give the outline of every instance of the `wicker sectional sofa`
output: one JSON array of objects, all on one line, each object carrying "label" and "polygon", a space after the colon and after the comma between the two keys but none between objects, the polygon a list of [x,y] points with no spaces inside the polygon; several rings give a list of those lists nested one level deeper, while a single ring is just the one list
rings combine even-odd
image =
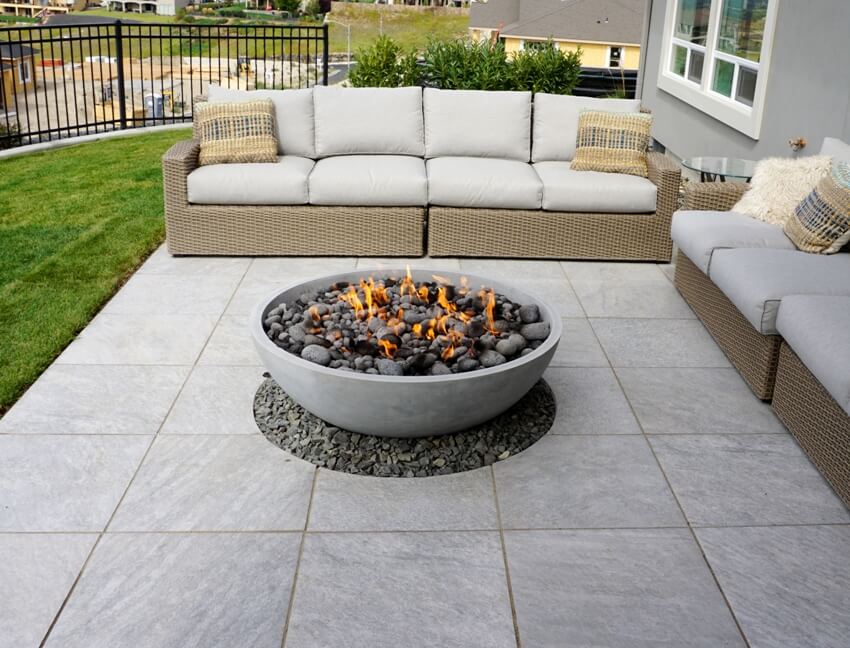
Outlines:
[{"label": "wicker sectional sofa", "polygon": [[[685,190],[685,209],[673,215],[671,235],[678,248],[674,283],[757,396],[764,400],[773,400],[773,408],[845,502],[850,506],[850,249],[831,255],[819,255],[798,251],[779,226],[767,224],[730,210],[749,186],[741,183],[698,183]],[[850,145],[828,138],[821,152],[850,162]]]},{"label": "wicker sectional sofa", "polygon": [[570,170],[581,109],[589,108],[625,112],[640,110],[637,101],[507,92],[451,91],[415,88],[367,89],[327,87],[299,90],[245,92],[210,87],[209,101],[232,101],[253,97],[270,98],[275,105],[280,157],[276,164],[233,164],[198,167],[199,143],[193,139],[175,144],[163,157],[167,243],[171,254],[421,256],[467,256],[619,259],[668,261],[671,255],[670,222],[679,193],[680,169],[661,154],[648,154],[649,177]]}]

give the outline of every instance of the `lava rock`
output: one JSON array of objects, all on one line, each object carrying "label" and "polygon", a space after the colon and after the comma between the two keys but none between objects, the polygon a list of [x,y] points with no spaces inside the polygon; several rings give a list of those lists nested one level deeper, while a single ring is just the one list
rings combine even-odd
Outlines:
[{"label": "lava rock", "polygon": [[322,346],[314,344],[303,347],[300,355],[302,358],[311,362],[324,366],[328,366],[331,361],[331,356],[327,349]]},{"label": "lava rock", "polygon": [[538,322],[540,318],[538,305],[533,304],[525,304],[519,310],[519,316],[522,322],[527,324]]},{"label": "lava rock", "polygon": [[461,359],[457,364],[459,372],[464,372],[471,371],[479,367],[479,361],[473,358],[466,357]]},{"label": "lava rock", "polygon": [[441,362],[435,362],[430,370],[431,375],[448,375],[452,373],[450,368]]},{"label": "lava rock", "polygon": [[520,334],[515,333],[510,335],[508,339],[502,339],[497,342],[495,347],[496,351],[500,353],[507,358],[515,355],[521,351],[526,347],[526,339]]},{"label": "lava rock", "polygon": [[379,374],[389,376],[403,376],[403,367],[390,359],[386,358],[380,358],[375,361],[375,366]]},{"label": "lava rock", "polygon": [[306,333],[303,327],[299,325],[292,325],[287,330],[288,335],[294,340],[298,342],[304,342],[306,335]]},{"label": "lava rock", "polygon": [[505,356],[496,351],[487,349],[479,355],[480,365],[486,368],[497,366],[506,362]]},{"label": "lava rock", "polygon": [[519,333],[527,340],[532,341],[540,341],[544,340],[549,336],[551,327],[549,322],[540,322],[523,325]]}]

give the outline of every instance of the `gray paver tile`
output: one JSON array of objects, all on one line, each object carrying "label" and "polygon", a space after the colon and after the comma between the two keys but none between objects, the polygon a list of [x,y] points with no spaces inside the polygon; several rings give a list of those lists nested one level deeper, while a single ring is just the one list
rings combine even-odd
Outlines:
[{"label": "gray paver tile", "polygon": [[190,648],[280,648],[281,640],[301,534],[107,534],[102,539],[46,644],[51,648]]},{"label": "gray paver tile", "polygon": [[139,315],[152,314],[175,315],[194,315],[198,314],[221,315],[240,281],[240,275],[155,275],[135,274],[122,288],[103,309],[104,313],[116,315]]},{"label": "gray paver tile", "polygon": [[286,286],[288,282],[251,278],[246,278],[241,281],[225,311],[226,316],[241,316],[245,322],[257,304],[274,293],[278,293]]},{"label": "gray paver tile", "polygon": [[494,465],[497,491],[504,528],[523,529],[550,528],[604,528],[682,526],[685,522],[645,439],[640,435],[590,436],[548,435],[521,454]]},{"label": "gray paver tile", "polygon": [[260,257],[254,259],[252,264],[245,276],[246,280],[256,280],[273,281],[283,286],[298,280],[304,280],[343,272],[354,271],[357,259],[353,257]]},{"label": "gray paver tile", "polygon": [[671,435],[650,437],[650,442],[688,518],[693,525],[805,524],[850,522],[850,515],[790,435]]},{"label": "gray paver tile", "polygon": [[525,278],[530,279],[563,279],[565,275],[558,261],[541,261],[527,260],[462,258],[460,262],[462,271],[475,275],[499,281],[509,282],[513,280]]},{"label": "gray paver tile", "polygon": [[216,315],[171,315],[149,314],[130,317],[123,315],[101,313],[92,321],[60,356],[56,362],[60,364],[192,365],[198,357],[217,321]]},{"label": "gray paver tile", "polygon": [[169,275],[236,276],[240,277],[246,272],[252,261],[250,257],[227,257],[209,256],[177,257],[169,254],[165,244],[155,251],[139,269],[136,275]]},{"label": "gray paver tile", "polygon": [[369,257],[361,257],[357,259],[357,269],[405,270],[407,266],[413,269],[425,269],[437,272],[442,269],[443,270],[457,272],[460,270],[460,263],[458,259],[454,258],[433,258],[429,257],[413,258]]},{"label": "gray paver tile", "polygon": [[556,400],[556,419],[549,433],[554,434],[640,434],[641,430],[621,389],[612,370],[608,368],[557,368],[551,367],[544,373],[544,378],[552,389]]},{"label": "gray paver tile", "polygon": [[594,332],[587,319],[583,318],[566,318],[562,320],[563,331],[558,347],[549,366],[598,367],[610,367],[609,363],[601,346],[598,341]]},{"label": "gray paver tile", "polygon": [[846,648],[850,634],[850,563],[850,526],[812,526],[806,527],[759,527],[697,529],[696,534],[708,560],[752,648]]},{"label": "gray paver tile", "polygon": [[102,436],[92,435],[77,436],[5,435],[0,438],[0,531],[99,531],[104,528],[132,477],[151,441],[149,436],[123,435]]},{"label": "gray paver tile", "polygon": [[553,279],[545,278],[535,279],[519,278],[508,281],[518,288],[542,299],[555,309],[561,318],[576,317],[584,317],[584,313],[577,297],[566,279],[562,277]]},{"label": "gray paver tile", "polygon": [[156,434],[191,368],[174,366],[129,366],[57,365],[48,368],[0,422],[0,433],[99,434]]},{"label": "gray paver tile", "polygon": [[454,530],[477,529],[497,529],[497,521],[491,474],[489,468],[437,477],[393,479],[352,475],[323,469],[319,471],[311,510],[310,529],[326,531]]},{"label": "gray paver tile", "polygon": [[573,287],[588,317],[660,318],[691,318],[695,317],[689,306],[665,277],[659,273],[657,280],[648,281],[632,280],[617,283],[593,280],[572,281]]},{"label": "gray paver tile", "polygon": [[786,429],[774,414],[771,407],[754,396],[736,370],[732,368],[619,368],[616,372],[645,432],[651,434],[722,433],[787,433]]},{"label": "gray paver tile", "polygon": [[223,316],[213,332],[197,364],[202,365],[226,365],[249,366],[261,366],[262,363],[255,349],[250,335],[247,316]]},{"label": "gray paver tile", "polygon": [[191,531],[202,530],[223,531],[298,530],[304,527],[315,467],[278,449],[261,436],[189,436],[161,436],[155,442],[109,527],[109,531]]},{"label": "gray paver tile", "polygon": [[39,645],[83,565],[96,539],[97,534],[0,534],[0,596],[3,602],[0,606],[0,648],[21,648]]},{"label": "gray paver tile", "polygon": [[287,648],[313,648],[317,646],[344,646],[348,648],[396,648],[400,646],[439,646],[443,648],[512,648],[516,646],[499,535],[495,532],[446,532],[441,533],[311,534],[306,537],[286,644]]},{"label": "gray paver tile", "polygon": [[577,646],[616,648],[744,647],[744,642],[692,536],[684,529],[648,530],[542,531],[508,531],[504,535],[522,645],[538,648]]},{"label": "gray paver tile", "polygon": [[611,319],[598,318],[589,320],[614,367],[730,367],[726,357],[699,321],[690,319]]},{"label": "gray paver tile", "polygon": [[259,432],[253,417],[253,404],[255,392],[264,379],[262,369],[258,367],[223,366],[197,366],[193,370],[162,428],[163,434],[255,434]]}]

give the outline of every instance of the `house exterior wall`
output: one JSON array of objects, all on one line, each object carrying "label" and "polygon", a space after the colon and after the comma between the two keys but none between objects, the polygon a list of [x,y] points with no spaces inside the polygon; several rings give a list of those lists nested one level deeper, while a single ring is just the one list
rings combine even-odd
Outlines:
[{"label": "house exterior wall", "polygon": [[[19,94],[27,90],[32,90],[35,86],[35,79],[36,71],[31,56],[23,59],[6,59],[2,60],[3,67],[2,72],[2,96],[0,96],[0,106],[7,106],[9,110],[13,110],[15,105],[15,91]],[[18,65],[22,62],[29,67],[29,81],[21,83],[18,77]],[[6,68],[7,65],[12,67]]]},{"label": "house exterior wall", "polygon": [[816,2],[799,2],[795,0],[779,0],[778,12],[760,133],[756,141],[657,87],[667,0],[648,0],[648,30],[644,48],[645,60],[641,73],[640,94],[643,106],[651,110],[654,117],[653,136],[677,158],[699,155],[715,155],[758,159],[771,156],[787,156],[791,152],[787,143],[789,139],[803,137],[809,143],[801,154],[815,154],[825,136],[841,137],[850,141],[850,84],[847,79],[850,68],[850,50],[845,46],[850,22],[850,2],[846,0],[820,0]]},{"label": "house exterior wall", "polygon": [[[609,44],[554,40],[563,52],[571,52],[580,47],[582,51],[582,67],[589,67],[604,68],[608,67],[608,56]],[[640,47],[636,45],[622,45],[612,44],[623,48],[621,68],[633,70],[637,70],[639,66],[640,54]],[[505,35],[502,39],[508,54],[519,51],[524,40],[527,42],[534,39],[526,39]],[[469,33],[473,41],[488,40],[491,36],[490,30],[472,28]]]}]

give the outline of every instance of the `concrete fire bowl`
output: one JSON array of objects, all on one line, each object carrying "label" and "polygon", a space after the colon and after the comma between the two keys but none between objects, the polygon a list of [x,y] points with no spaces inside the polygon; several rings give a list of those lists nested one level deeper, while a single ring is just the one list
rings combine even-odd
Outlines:
[{"label": "concrete fire bowl", "polygon": [[556,311],[540,299],[503,283],[460,273],[420,270],[411,270],[414,282],[427,281],[437,274],[460,286],[460,276],[466,276],[471,287],[487,286],[519,303],[538,305],[543,321],[550,321],[551,331],[545,342],[530,354],[495,367],[444,376],[381,376],[327,368],[303,359],[276,346],[265,334],[262,323],[271,309],[281,302],[293,302],[305,291],[324,289],[336,282],[356,282],[362,277],[402,277],[404,270],[358,270],[352,272],[330,275],[291,285],[266,297],[253,310],[250,321],[250,331],[256,348],[267,370],[283,390],[309,412],[338,427],[365,434],[392,437],[417,437],[446,434],[469,428],[497,416],[517,402],[539,380],[555,353],[562,331],[562,323]]}]

